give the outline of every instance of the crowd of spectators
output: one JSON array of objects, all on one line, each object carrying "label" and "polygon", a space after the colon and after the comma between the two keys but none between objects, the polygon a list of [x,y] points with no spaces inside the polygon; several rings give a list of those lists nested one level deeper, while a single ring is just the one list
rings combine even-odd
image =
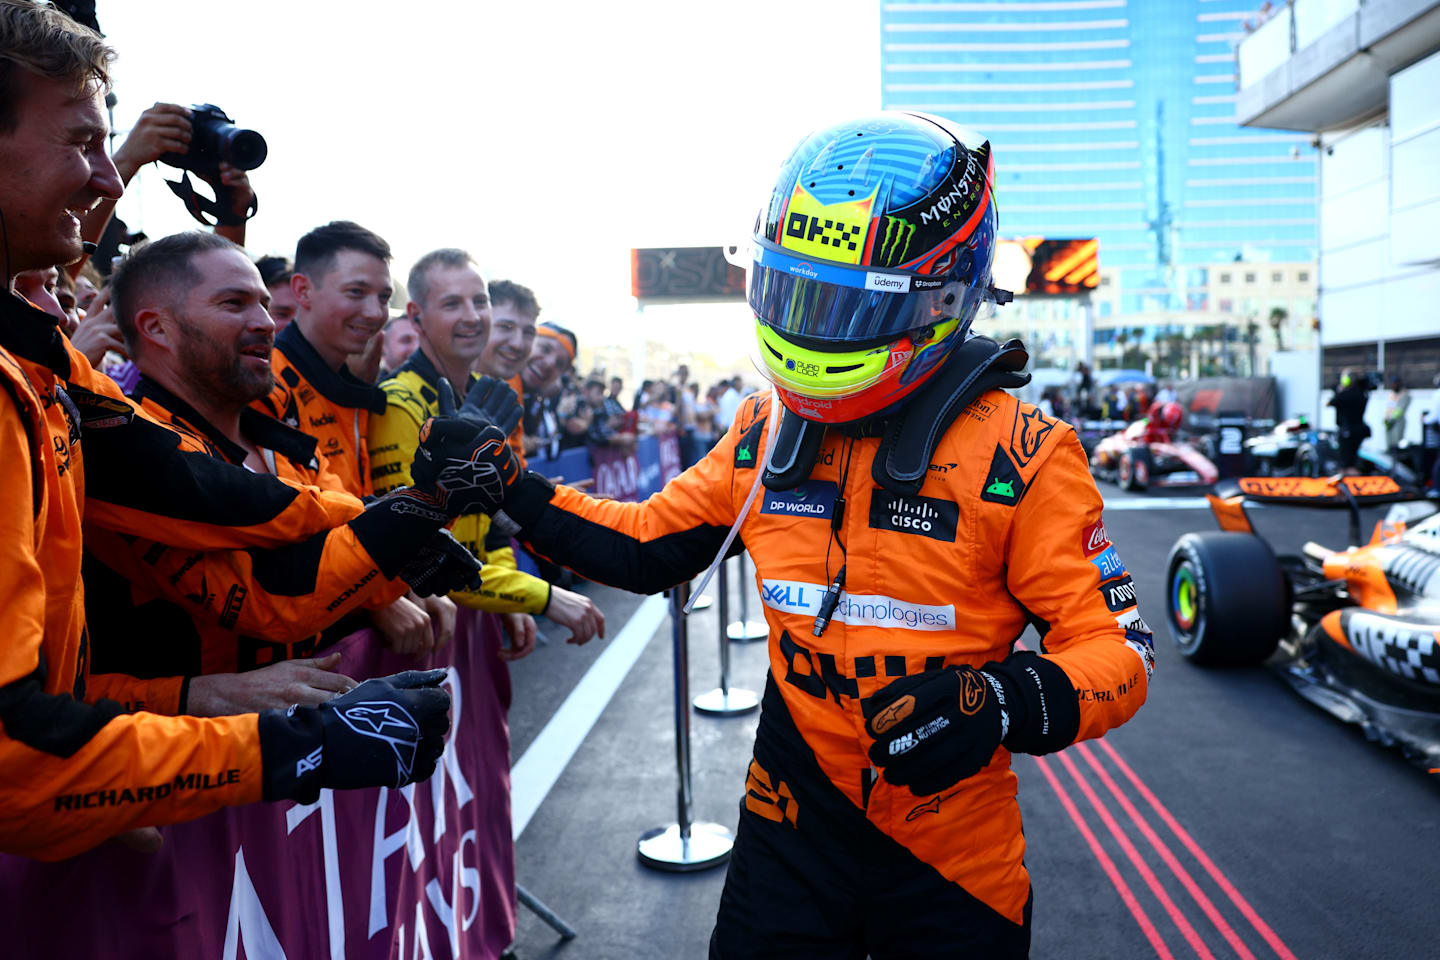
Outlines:
[{"label": "crowd of spectators", "polygon": [[[227,165],[195,173],[226,201],[215,226],[134,244],[112,263],[92,258],[126,184],[143,165],[190,151],[192,109],[164,102],[147,109],[111,156],[103,105],[115,51],[56,7],[27,0],[0,0],[0,208],[7,293],[0,300],[0,523],[0,603],[13,620],[0,654],[0,852],[48,860],[76,855],[112,839],[165,857],[155,827],[262,800],[314,802],[322,788],[396,787],[428,778],[442,750],[451,701],[440,669],[373,678],[340,674],[331,644],[358,639],[432,667],[454,637],[504,638],[477,652],[490,676],[534,649],[541,614],[581,644],[604,634],[604,616],[588,597],[519,570],[510,534],[484,485],[446,486],[427,463],[472,463],[489,435],[505,436],[515,462],[577,443],[626,447],[647,431],[696,430],[697,406],[685,382],[652,391],[642,413],[624,410],[621,380],[576,382],[577,334],[547,320],[533,291],[518,282],[489,278],[464,250],[442,246],[410,267],[404,311],[393,310],[392,252],[383,238],[350,219],[331,219],[298,238],[292,254],[255,256],[245,250],[245,221],[257,211],[247,172]],[[475,795],[508,838],[508,756],[496,756]],[[382,737],[346,714],[354,698],[370,714],[390,710]],[[506,683],[472,684],[468,697],[508,697]],[[456,413],[444,405],[446,390],[465,402]]]},{"label": "crowd of spectators", "polygon": [[555,456],[561,451],[581,447],[613,449],[633,453],[638,439],[647,436],[674,436],[679,443],[683,464],[690,467],[708,452],[733,420],[746,387],[739,375],[716,382],[701,396],[699,383],[692,379],[688,365],[681,363],[668,379],[644,380],[625,405],[625,381],[598,365],[582,376],[567,369],[547,391],[530,389],[541,377],[526,375],[525,446],[527,453]]}]

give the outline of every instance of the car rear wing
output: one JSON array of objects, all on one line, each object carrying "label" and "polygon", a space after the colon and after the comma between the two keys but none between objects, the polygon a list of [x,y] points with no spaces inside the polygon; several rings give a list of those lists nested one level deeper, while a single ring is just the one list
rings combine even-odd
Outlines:
[{"label": "car rear wing", "polygon": [[1344,507],[1350,511],[1350,540],[1353,545],[1360,542],[1360,507],[1415,499],[1420,494],[1402,486],[1390,476],[1335,476],[1326,477],[1244,477],[1216,484],[1216,493],[1207,497],[1221,530],[1250,533],[1254,532],[1245,508],[1246,503],[1302,506],[1315,508]]}]

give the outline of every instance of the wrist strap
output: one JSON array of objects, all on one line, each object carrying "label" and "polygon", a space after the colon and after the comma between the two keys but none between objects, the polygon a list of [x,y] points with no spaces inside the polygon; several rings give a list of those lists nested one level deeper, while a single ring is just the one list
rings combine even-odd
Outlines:
[{"label": "wrist strap", "polygon": [[1074,742],[1078,733],[1080,716],[1076,692],[1067,674],[1055,663],[1032,652],[1024,651],[1011,654],[1004,662],[989,662],[982,669],[1003,683],[1010,706],[1010,729],[1002,744],[1013,753],[1046,754],[1060,750]]}]

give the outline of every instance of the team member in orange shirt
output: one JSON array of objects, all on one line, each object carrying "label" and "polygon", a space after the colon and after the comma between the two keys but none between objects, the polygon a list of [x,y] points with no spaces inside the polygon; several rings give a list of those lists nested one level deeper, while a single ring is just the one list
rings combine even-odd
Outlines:
[{"label": "team member in orange shirt", "polygon": [[[489,284],[491,318],[487,343],[475,367],[477,373],[503,380],[515,391],[523,410],[524,404],[524,385],[520,374],[530,356],[537,333],[537,320],[541,310],[534,292],[529,288],[509,280],[497,280]],[[523,465],[525,460],[523,423],[510,432],[509,442]]]},{"label": "team member in orange shirt", "polygon": [[[443,531],[434,532],[434,547],[413,558],[391,553],[398,540],[364,516],[285,550],[199,552],[166,546],[161,529],[151,538],[122,537],[102,529],[87,529],[85,570],[96,670],[170,680],[176,700],[149,699],[148,710],[213,716],[218,708],[276,706],[265,697],[308,680],[307,697],[319,701],[354,684],[306,664],[241,678],[233,675],[313,652],[320,632],[360,605],[385,606],[416,587],[425,593],[443,593],[460,581],[474,582],[479,564]],[[247,406],[273,386],[270,363],[274,324],[267,311],[264,281],[241,249],[217,235],[194,231],[137,246],[112,274],[111,288],[118,325],[142,374],[132,396],[145,410],[173,429],[184,446],[251,470],[333,490],[343,489],[316,451],[317,440]],[[444,554],[457,575],[440,578],[431,556],[448,545]],[[223,691],[240,688],[251,701]]]},{"label": "team member in orange shirt", "polygon": [[293,323],[276,337],[274,365],[276,388],[261,404],[267,413],[319,440],[319,451],[352,494],[360,498],[372,494],[367,438],[370,415],[385,412],[385,395],[373,383],[362,380],[347,367],[347,357],[378,349],[383,343],[383,330],[389,316],[388,305],[393,292],[389,266],[391,255],[387,242],[354,222],[336,221],[310,231],[297,243],[292,288],[299,306]]},{"label": "team member in orange shirt", "polygon": [[[325,503],[277,479],[253,487],[254,503],[226,503],[230,524],[215,519],[219,512],[194,509],[184,485],[205,475],[219,479],[220,492],[235,491],[237,468],[198,473],[60,334],[52,318],[11,291],[15,273],[71,261],[81,256],[80,218],[102,198],[118,198],[123,190],[106,150],[105,96],[113,53],[98,37],[54,8],[22,0],[0,1],[0,226],[3,226],[5,292],[0,294],[0,606],[9,624],[0,651],[0,850],[44,858],[68,857],[136,826],[182,821],[224,806],[276,798],[313,802],[322,787],[394,786],[428,777],[443,745],[449,696],[435,688],[443,674],[407,674],[368,682],[346,696],[317,706],[205,719],[127,712],[89,689],[89,646],[81,574],[81,517],[86,515],[89,486],[109,486],[109,518],[136,531],[173,519],[167,528],[188,546],[245,547],[280,535],[291,521],[305,525],[292,511]],[[448,478],[421,470],[421,489],[404,499],[441,521],[447,510],[468,510],[475,498],[450,493]],[[428,433],[431,462],[472,456],[478,437],[474,428],[439,423]],[[386,745],[346,721],[347,712],[376,707],[403,718],[386,730]],[[108,459],[117,440],[95,439],[105,467],[86,475],[91,439],[118,436],[128,460]],[[147,474],[148,492],[131,481],[102,483],[105,473]]]}]

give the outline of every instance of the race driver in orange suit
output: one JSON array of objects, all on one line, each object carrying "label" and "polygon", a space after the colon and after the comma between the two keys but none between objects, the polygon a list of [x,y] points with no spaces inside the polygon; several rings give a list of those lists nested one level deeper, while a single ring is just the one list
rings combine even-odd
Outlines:
[{"label": "race driver in orange suit", "polygon": [[[711,957],[1014,957],[1028,954],[1031,900],[1011,754],[1052,752],[1126,722],[1145,699],[1153,658],[1152,638],[1135,605],[1125,569],[1101,522],[1102,503],[1073,430],[998,388],[1024,385],[1025,348],[970,334],[981,305],[1009,298],[990,284],[996,218],[990,150],[933,117],[889,112],[821,131],[803,141],[786,163],[758,223],[749,256],[748,298],[757,319],[758,364],[779,400],[751,397],[710,455],[642,504],[599,501],[526,473],[507,493],[503,507],[536,551],[595,580],[649,594],[689,579],[710,564],[733,525],[753,559],[770,629],[771,666],[737,837],[711,943]],[[1015,649],[1028,625],[1040,634],[1039,653]]]},{"label": "race driver in orange suit", "polygon": [[[103,104],[113,52],[94,34],[52,7],[21,0],[0,1],[0,206],[5,292],[0,293],[0,607],[8,618],[0,649],[0,850],[48,859],[70,856],[135,827],[190,819],[223,806],[269,798],[315,802],[322,787],[400,786],[428,778],[443,747],[449,702],[439,670],[372,680],[325,704],[210,719],[131,713],[89,691],[89,655],[81,577],[81,519],[97,501],[111,528],[137,536],[163,527],[170,543],[199,550],[281,545],[335,524],[326,511],[356,517],[361,505],[349,497],[253,474],[202,454],[180,452],[174,435],[140,413],[63,338],[52,318],[10,291],[13,274],[81,257],[80,217],[100,199],[120,196],[119,178],[104,148],[108,131]],[[436,420],[422,432],[413,488],[384,498],[370,523],[387,528],[374,542],[421,544],[451,517],[497,505],[495,485],[475,461],[488,440],[471,423]]]}]

